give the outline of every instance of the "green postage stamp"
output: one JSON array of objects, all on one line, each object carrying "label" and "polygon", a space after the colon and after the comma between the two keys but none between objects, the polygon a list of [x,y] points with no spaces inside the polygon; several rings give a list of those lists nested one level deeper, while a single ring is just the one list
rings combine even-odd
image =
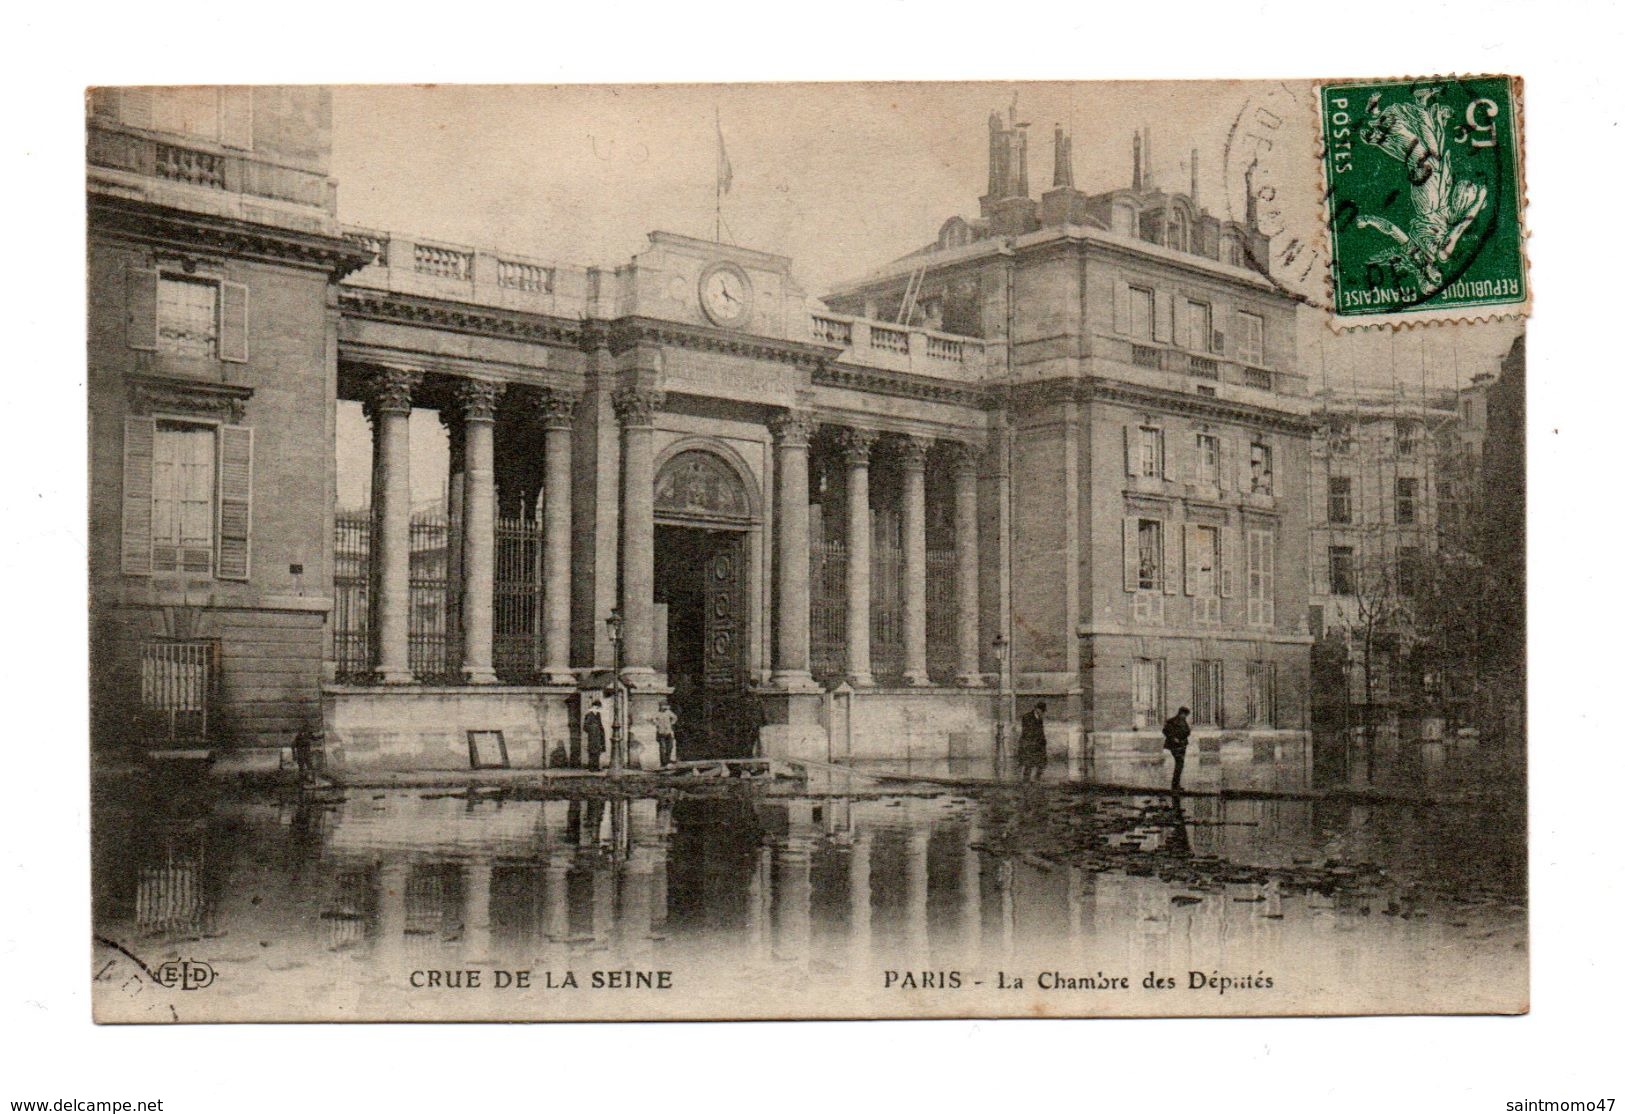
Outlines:
[{"label": "green postage stamp", "polygon": [[1518,84],[1508,76],[1332,83],[1319,88],[1326,184],[1333,324],[1345,326],[1466,319],[1527,313],[1529,301],[1523,246]]}]

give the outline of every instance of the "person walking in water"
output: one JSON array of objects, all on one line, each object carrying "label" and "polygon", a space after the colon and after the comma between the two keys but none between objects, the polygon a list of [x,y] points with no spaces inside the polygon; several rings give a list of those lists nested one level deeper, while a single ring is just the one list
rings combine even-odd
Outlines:
[{"label": "person walking in water", "polygon": [[1040,702],[1021,717],[1018,747],[1018,758],[1022,780],[1041,780],[1047,763],[1047,740],[1044,724],[1046,703]]},{"label": "person walking in water", "polygon": [[1174,762],[1171,785],[1171,790],[1176,793],[1180,791],[1186,752],[1191,730],[1188,720],[1189,709],[1181,706],[1175,715],[1166,721],[1163,728],[1164,746],[1173,756]]},{"label": "person walking in water", "polygon": [[656,732],[659,755],[659,762],[661,769],[670,766],[675,758],[675,725],[678,718],[670,706],[668,701],[663,699],[652,719]]}]

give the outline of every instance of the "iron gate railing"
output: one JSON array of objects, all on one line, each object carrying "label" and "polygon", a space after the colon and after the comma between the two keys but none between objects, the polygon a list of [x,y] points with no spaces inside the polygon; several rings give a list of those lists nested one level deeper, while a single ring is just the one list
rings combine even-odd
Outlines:
[{"label": "iron gate railing", "polygon": [[840,677],[845,670],[845,638],[847,553],[844,542],[839,539],[827,539],[815,545],[812,552],[811,633],[812,671],[817,679]]},{"label": "iron gate railing", "polygon": [[928,673],[935,683],[951,683],[957,673],[957,634],[956,557],[952,549],[928,551],[926,557],[926,613]]},{"label": "iron gate railing", "polygon": [[532,682],[540,672],[542,649],[542,532],[540,524],[534,520],[500,519],[496,522],[495,561],[493,592],[493,654],[495,670],[502,681],[514,684]]},{"label": "iron gate railing", "polygon": [[363,683],[370,679],[373,661],[371,649],[371,552],[372,520],[369,512],[339,512],[335,518],[334,644],[337,678],[341,683]]},{"label": "iron gate railing", "polygon": [[210,709],[219,674],[219,642],[213,639],[180,639],[159,638],[143,640],[140,649],[140,700],[147,738],[168,743],[201,742],[208,738]]}]

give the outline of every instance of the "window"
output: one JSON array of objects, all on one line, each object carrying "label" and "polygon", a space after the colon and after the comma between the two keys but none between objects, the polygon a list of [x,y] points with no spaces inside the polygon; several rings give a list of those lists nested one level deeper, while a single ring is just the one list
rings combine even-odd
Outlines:
[{"label": "window", "polygon": [[1405,525],[1414,524],[1416,520],[1417,508],[1418,480],[1411,477],[1401,477],[1395,480],[1395,524]]},{"label": "window", "polygon": [[1222,661],[1217,660],[1197,660],[1193,662],[1192,679],[1192,723],[1196,726],[1221,726],[1223,679]]},{"label": "window", "polygon": [[1416,428],[1415,423],[1408,421],[1401,421],[1396,424],[1396,449],[1399,456],[1414,456],[1416,451]]},{"label": "window", "polygon": [[209,575],[213,565],[213,522],[215,446],[213,428],[158,423],[153,443],[152,504],[152,567],[155,572],[182,571]]},{"label": "window", "polygon": [[1331,595],[1351,595],[1355,593],[1354,554],[1351,546],[1332,546],[1328,548],[1329,584]]},{"label": "window", "polygon": [[1216,488],[1220,483],[1220,473],[1221,451],[1219,438],[1213,434],[1198,433],[1195,437],[1195,482]]},{"label": "window", "polygon": [[1137,730],[1159,726],[1163,719],[1164,662],[1160,659],[1138,658],[1132,662],[1132,703],[1133,725]]},{"label": "window", "polygon": [[1340,454],[1348,454],[1352,449],[1352,431],[1350,425],[1345,419],[1335,418],[1330,422],[1329,438],[1330,448],[1333,453]]},{"label": "window", "polygon": [[1219,596],[1219,561],[1220,555],[1219,532],[1217,527],[1202,525],[1188,525],[1186,534],[1187,546],[1186,592],[1190,595],[1205,598],[1213,598]]},{"label": "window", "polygon": [[126,317],[127,343],[131,348],[150,350],[188,359],[217,359],[234,362],[248,361],[248,290],[244,284],[216,278],[164,273],[154,269],[131,266],[126,273]]},{"label": "window", "polygon": [[241,426],[222,426],[130,416],[125,421],[122,539],[122,567],[125,574],[183,573],[232,579],[248,579],[252,478],[252,430]]},{"label": "window", "polygon": [[1154,427],[1142,426],[1138,428],[1138,474],[1158,479],[1164,475],[1164,449],[1163,430]]},{"label": "window", "polygon": [[1262,364],[1264,360],[1264,318],[1260,315],[1247,312],[1238,312],[1236,316],[1239,335],[1237,339],[1237,356],[1244,363]]},{"label": "window", "polygon": [[1275,536],[1271,530],[1250,530],[1247,534],[1247,621],[1250,626],[1273,628],[1275,622],[1274,606]]},{"label": "window", "polygon": [[1184,214],[1175,208],[1169,212],[1167,224],[1167,233],[1166,246],[1176,250],[1182,251],[1186,249],[1186,225]]},{"label": "window", "polygon": [[1250,489],[1253,493],[1266,495],[1273,494],[1273,475],[1271,446],[1260,441],[1254,441],[1251,446],[1250,459]]},{"label": "window", "polygon": [[1396,579],[1396,591],[1399,596],[1407,598],[1414,597],[1419,591],[1422,571],[1421,564],[1421,550],[1414,546],[1402,546],[1397,548],[1395,569]]},{"label": "window", "polygon": [[1274,662],[1251,662],[1247,668],[1247,711],[1249,726],[1270,726],[1276,722],[1276,667]]},{"label": "window", "polygon": [[1161,591],[1164,586],[1163,549],[1163,523],[1153,519],[1140,519],[1138,523],[1137,540],[1138,570],[1138,589],[1142,591]]},{"label": "window", "polygon": [[169,354],[209,359],[215,358],[217,352],[218,284],[212,281],[164,275],[158,283],[158,349]]},{"label": "window", "polygon": [[1153,305],[1153,294],[1150,289],[1130,286],[1128,290],[1129,320],[1129,331],[1132,336],[1143,339],[1150,339],[1152,335]]},{"label": "window", "polygon": [[1352,524],[1352,482],[1349,476],[1330,476],[1328,480],[1328,521],[1333,524]]},{"label": "window", "polygon": [[1225,251],[1225,260],[1229,265],[1239,267],[1243,265],[1243,250],[1240,241],[1232,236],[1226,238]]},{"label": "window", "polygon": [[1212,351],[1213,344],[1212,309],[1206,302],[1186,301],[1185,308],[1187,333],[1186,338],[1186,346],[1191,349],[1202,352]]}]

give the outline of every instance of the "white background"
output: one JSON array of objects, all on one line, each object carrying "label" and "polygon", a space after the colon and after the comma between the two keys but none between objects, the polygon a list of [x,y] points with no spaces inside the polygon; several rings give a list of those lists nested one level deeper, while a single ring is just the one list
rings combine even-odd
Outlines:
[{"label": "white background", "polygon": [[[1619,535],[1621,316],[1620,14],[1610,5],[1231,3],[1085,4],[753,3],[345,5],[326,3],[47,5],[12,10],[5,74],[5,336],[1,546],[7,731],[0,732],[0,1111],[20,1098],[165,1098],[165,1111],[610,1109],[1010,1109],[1043,1103],[1069,1109],[1496,1111],[1512,1100],[1620,1098],[1620,775]],[[88,807],[86,802],[82,87],[91,84],[470,80],[488,82],[1377,76],[1454,72],[1524,74],[1535,315],[1530,332],[1532,1012],[1527,1018],[743,1025],[94,1028],[89,1021]]]}]

